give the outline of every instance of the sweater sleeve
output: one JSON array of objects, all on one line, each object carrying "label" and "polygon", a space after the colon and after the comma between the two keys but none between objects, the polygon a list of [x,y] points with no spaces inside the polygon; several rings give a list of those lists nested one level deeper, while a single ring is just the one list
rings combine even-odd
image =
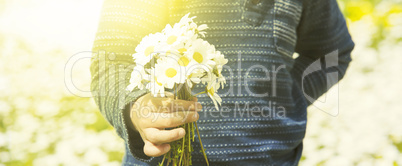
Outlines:
[{"label": "sweater sleeve", "polygon": [[[300,55],[296,59],[293,67],[291,73],[296,83],[303,91],[307,102],[311,104],[319,97],[328,91],[330,87],[336,84],[341,79],[342,79],[351,60],[350,54],[354,47],[354,44],[348,31],[344,17],[339,8],[336,0],[304,0],[302,16],[297,31],[298,37],[295,51]],[[330,74],[328,73],[337,73],[337,75]]]},{"label": "sweater sleeve", "polygon": [[151,158],[142,153],[144,144],[138,132],[134,130],[131,122],[130,111],[132,104],[138,98],[146,93],[146,91],[135,89],[130,92],[125,90],[130,78],[134,63],[132,57],[136,47],[144,36],[157,32],[162,30],[167,20],[164,18],[166,14],[164,1],[148,0],[105,0],[102,8],[100,20],[95,40],[93,46],[93,56],[91,62],[91,72],[92,76],[91,89],[94,99],[101,113],[114,128],[120,137],[128,144],[130,152],[134,157],[142,161],[147,161]]}]

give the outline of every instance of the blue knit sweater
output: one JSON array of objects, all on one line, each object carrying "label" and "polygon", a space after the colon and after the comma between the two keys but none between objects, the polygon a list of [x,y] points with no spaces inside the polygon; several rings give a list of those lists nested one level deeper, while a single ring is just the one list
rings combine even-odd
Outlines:
[{"label": "blue knit sweater", "polygon": [[[146,34],[161,31],[167,23],[173,24],[187,13],[197,17],[194,21],[198,24],[205,24],[209,26],[205,39],[212,44],[230,60],[222,73],[227,77],[227,87],[219,92],[223,100],[221,109],[216,111],[207,96],[198,96],[203,108],[198,123],[201,136],[211,165],[297,165],[302,153],[302,143],[306,128],[306,109],[308,105],[328,90],[327,72],[337,72],[339,79],[343,77],[350,61],[350,54],[354,46],[346,26],[344,18],[339,9],[336,0],[174,0],[170,1],[154,0],[105,0],[98,31],[93,48],[94,54],[91,65],[93,94],[100,111],[125,141],[127,152],[123,160],[123,165],[156,165],[161,159],[146,156],[143,152],[144,143],[138,133],[132,127],[129,116],[130,104],[147,92],[142,90],[125,91],[132,69],[132,55],[136,46]],[[199,142],[194,142],[193,165],[204,165],[205,162],[199,150]],[[337,57],[325,56],[336,50]],[[300,55],[293,59],[294,51]],[[201,90],[197,86],[194,90]],[[332,80],[332,84],[337,82]]]}]

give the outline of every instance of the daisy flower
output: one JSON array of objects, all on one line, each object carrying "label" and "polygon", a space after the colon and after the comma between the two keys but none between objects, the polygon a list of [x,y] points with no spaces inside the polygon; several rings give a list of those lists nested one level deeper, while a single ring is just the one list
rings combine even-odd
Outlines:
[{"label": "daisy flower", "polygon": [[179,64],[177,59],[176,58],[168,57],[164,57],[160,59],[158,59],[158,63],[155,66],[155,74],[158,78],[158,82],[162,83],[165,87],[171,89],[173,88],[175,84],[184,83],[186,78],[185,75],[185,69],[181,66]]},{"label": "daisy flower", "polygon": [[197,17],[195,16],[189,18],[190,13],[189,13],[187,14],[180,19],[182,20],[178,21],[180,22],[176,24],[181,25],[187,25],[191,23],[193,23],[193,19]]},{"label": "daisy flower", "polygon": [[[210,71],[210,70],[209,66],[202,65],[194,63],[190,65],[189,65],[185,68],[186,72],[187,79],[186,80],[187,85],[191,88],[192,86],[193,88],[193,83],[196,84],[200,83],[201,82],[201,78],[208,74],[209,73],[206,71]],[[193,60],[192,62],[194,62]]]},{"label": "daisy flower", "polygon": [[186,31],[185,27],[181,27],[177,26],[172,27],[172,26],[168,24],[163,30],[164,35],[161,41],[163,46],[168,48],[176,48],[174,47],[184,42],[190,36],[186,35]]},{"label": "daisy flower", "polygon": [[207,42],[201,39],[196,39],[198,40],[193,41],[192,45],[186,54],[188,54],[187,56],[189,57],[197,63],[200,64],[210,65],[214,65],[214,61],[212,61],[213,55],[213,54],[215,51],[215,49],[213,45],[211,45]]},{"label": "daisy flower", "polygon": [[220,74],[223,65],[227,64],[228,61],[220,51],[216,51],[214,57],[213,55],[213,60],[215,63],[217,67],[218,65],[220,69],[219,72]]},{"label": "daisy flower", "polygon": [[218,78],[218,84],[220,84],[224,89],[224,83],[225,85],[226,81],[225,77],[221,74],[223,67],[223,65],[227,64],[228,60],[224,58],[224,56],[220,51],[216,51],[216,53],[213,59],[213,60],[215,63],[216,64],[213,70],[213,72]]},{"label": "daisy flower", "polygon": [[213,102],[216,109],[217,110],[219,110],[219,106],[221,105],[222,100],[218,94],[216,93],[219,88],[219,84],[216,80],[215,78],[214,80],[213,80],[209,82],[208,83],[207,88],[206,86],[206,91],[208,95],[211,99]]},{"label": "daisy flower", "polygon": [[137,65],[133,70],[131,74],[131,77],[129,81],[130,84],[129,85],[127,88],[127,90],[131,91],[135,88],[137,87],[137,88],[141,89],[141,90],[145,88],[144,83],[145,81],[149,81],[149,77],[151,77],[147,74],[146,73],[143,66]]},{"label": "daisy flower", "polygon": [[189,16],[190,13],[189,13],[182,17],[182,18],[179,23],[175,24],[175,25],[182,26],[186,26],[188,30],[192,31],[196,36],[196,34],[200,34],[201,36],[205,37],[206,32],[203,31],[209,27],[205,24],[201,24],[203,25],[197,26],[197,24],[192,20],[197,17],[196,16],[190,17]]},{"label": "daisy flower", "polygon": [[144,37],[140,43],[135,49],[136,53],[134,55],[133,53],[133,58],[136,64],[144,65],[148,63],[153,57],[153,56],[157,50],[155,50],[155,47],[159,44],[161,39],[163,38],[163,34],[161,33],[157,33],[155,34],[151,34],[147,36]]}]

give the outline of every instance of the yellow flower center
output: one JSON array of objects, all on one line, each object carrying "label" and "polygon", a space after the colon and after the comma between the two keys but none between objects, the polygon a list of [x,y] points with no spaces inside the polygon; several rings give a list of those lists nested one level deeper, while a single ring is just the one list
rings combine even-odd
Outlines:
[{"label": "yellow flower center", "polygon": [[197,52],[196,51],[193,55],[193,58],[196,62],[201,63],[203,61],[203,57],[201,53]]},{"label": "yellow flower center", "polygon": [[173,35],[171,36],[169,36],[167,40],[167,44],[171,45],[172,44],[177,40],[177,37]]},{"label": "yellow flower center", "polygon": [[189,63],[189,59],[187,57],[183,56],[181,57],[180,57],[179,61],[179,65],[182,66],[187,66]]},{"label": "yellow flower center", "polygon": [[177,50],[181,53],[183,53],[188,50],[185,48],[181,48]]},{"label": "yellow flower center", "polygon": [[165,75],[170,78],[173,78],[177,73],[177,71],[173,68],[169,68],[165,71]]},{"label": "yellow flower center", "polygon": [[145,54],[145,56],[149,56],[153,51],[154,53],[154,46],[150,46],[146,48],[144,52]]}]

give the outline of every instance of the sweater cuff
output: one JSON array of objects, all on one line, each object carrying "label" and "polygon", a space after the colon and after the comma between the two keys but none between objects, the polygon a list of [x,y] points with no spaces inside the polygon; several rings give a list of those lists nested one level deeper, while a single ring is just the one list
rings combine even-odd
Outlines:
[{"label": "sweater cuff", "polygon": [[134,127],[131,121],[130,115],[130,111],[132,107],[136,100],[147,93],[147,91],[145,90],[135,90],[131,92],[126,96],[126,97],[124,105],[124,108],[120,108],[122,111],[121,116],[123,128],[123,132],[121,135],[124,140],[128,145],[129,151],[132,155],[135,158],[140,161],[144,162],[148,162],[153,158],[144,154],[143,148],[144,146],[144,142],[138,131],[134,130]]}]

